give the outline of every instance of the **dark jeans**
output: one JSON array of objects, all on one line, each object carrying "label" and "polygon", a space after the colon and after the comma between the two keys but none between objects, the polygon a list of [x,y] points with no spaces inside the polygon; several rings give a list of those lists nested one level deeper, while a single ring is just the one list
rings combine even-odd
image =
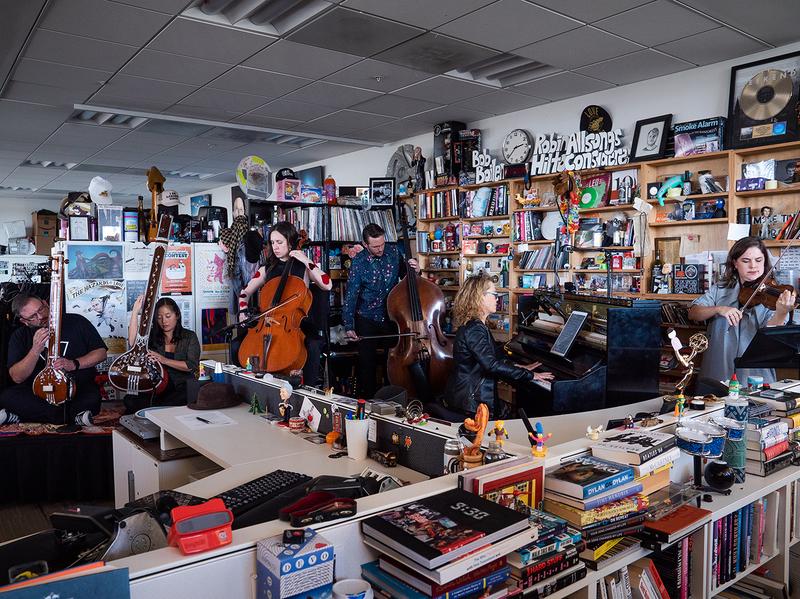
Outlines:
[{"label": "dark jeans", "polygon": [[[397,337],[390,337],[385,339],[359,340],[358,345],[357,386],[359,398],[372,399],[376,390],[376,374],[378,365],[376,359],[377,350],[381,348],[388,349],[397,344]],[[397,334],[397,326],[391,321],[378,322],[355,315],[355,331],[360,336]],[[385,366],[385,356],[383,360]]]},{"label": "dark jeans", "polygon": [[324,338],[312,337],[306,337],[305,344],[307,351],[307,357],[306,362],[303,368],[303,383],[308,386],[321,388],[323,382],[322,377],[321,359],[322,349],[325,343]]},{"label": "dark jeans", "polygon": [[84,386],[84,390],[79,390],[73,399],[61,405],[53,405],[34,395],[31,385],[13,385],[0,393],[0,407],[17,415],[22,422],[32,422],[56,424],[72,423],[76,415],[86,410],[90,410],[94,416],[100,412],[101,398],[97,388]]}]

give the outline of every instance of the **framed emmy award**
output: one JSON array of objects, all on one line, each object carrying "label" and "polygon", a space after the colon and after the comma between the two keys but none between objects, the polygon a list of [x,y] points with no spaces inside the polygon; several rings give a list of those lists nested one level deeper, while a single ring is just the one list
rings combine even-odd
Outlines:
[{"label": "framed emmy award", "polygon": [[728,113],[728,148],[742,148],[798,140],[798,94],[800,86],[800,51],[732,67]]}]

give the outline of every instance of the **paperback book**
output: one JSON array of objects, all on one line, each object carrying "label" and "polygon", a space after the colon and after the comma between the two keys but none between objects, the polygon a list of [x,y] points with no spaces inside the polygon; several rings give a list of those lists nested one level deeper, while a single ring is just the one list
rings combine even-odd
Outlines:
[{"label": "paperback book", "polygon": [[578,499],[587,499],[603,493],[632,481],[634,477],[633,470],[630,466],[607,461],[591,456],[575,458],[562,464],[557,468],[547,473],[546,482],[546,488],[564,495]]}]

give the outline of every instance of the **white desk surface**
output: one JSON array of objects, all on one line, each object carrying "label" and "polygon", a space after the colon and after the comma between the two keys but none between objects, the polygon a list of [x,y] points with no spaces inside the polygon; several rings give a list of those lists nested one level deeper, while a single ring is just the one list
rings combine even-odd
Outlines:
[{"label": "white desk surface", "polygon": [[247,405],[243,404],[235,407],[219,410],[234,420],[236,424],[221,426],[210,426],[206,429],[191,430],[176,417],[187,414],[202,417],[203,411],[193,410],[186,407],[178,407],[149,411],[146,415],[151,421],[171,435],[224,468],[256,461],[285,456],[295,456],[315,449],[313,444],[257,415],[249,414]]}]

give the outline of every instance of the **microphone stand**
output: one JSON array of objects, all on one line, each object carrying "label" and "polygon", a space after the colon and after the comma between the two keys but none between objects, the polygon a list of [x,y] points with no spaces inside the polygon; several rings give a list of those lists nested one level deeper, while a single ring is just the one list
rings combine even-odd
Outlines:
[{"label": "microphone stand", "polygon": [[606,282],[607,292],[606,294],[607,298],[611,298],[612,278],[612,250],[608,248],[603,248],[604,255],[606,264]]}]

